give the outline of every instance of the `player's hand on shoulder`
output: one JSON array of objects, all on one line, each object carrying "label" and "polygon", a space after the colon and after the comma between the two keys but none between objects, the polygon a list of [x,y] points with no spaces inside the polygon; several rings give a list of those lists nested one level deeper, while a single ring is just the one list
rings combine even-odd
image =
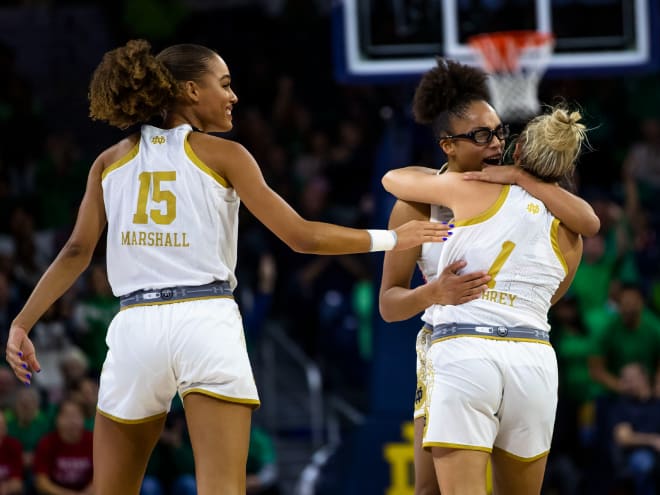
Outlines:
[{"label": "player's hand on shoulder", "polygon": [[487,182],[503,184],[517,184],[521,173],[525,173],[520,167],[513,165],[496,165],[494,166],[486,166],[480,171],[471,171],[462,173],[463,180],[478,180],[483,182]]},{"label": "player's hand on shoulder", "polygon": [[404,250],[412,248],[427,242],[446,242],[452,234],[451,229],[454,225],[445,223],[447,222],[440,223],[423,220],[411,220],[393,230],[397,233],[397,242],[393,250]]}]

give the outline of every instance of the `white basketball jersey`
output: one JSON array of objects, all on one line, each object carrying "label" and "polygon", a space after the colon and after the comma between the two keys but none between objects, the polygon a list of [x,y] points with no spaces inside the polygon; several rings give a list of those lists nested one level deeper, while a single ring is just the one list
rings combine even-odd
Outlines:
[{"label": "white basketball jersey", "polygon": [[154,289],[184,285],[190,286],[201,285],[220,280],[229,281],[232,288],[236,286],[234,271],[236,263],[239,197],[223,178],[203,163],[194,153],[186,140],[192,126],[184,125],[169,130],[143,125],[138,143],[128,155],[110,166],[103,172],[102,183],[108,227],[107,238],[107,272],[113,292],[117,297],[140,289]]},{"label": "white basketball jersey", "polygon": [[456,306],[433,306],[432,319],[434,325],[445,323],[465,323],[531,327],[546,330],[550,329],[547,319],[551,298],[567,273],[566,263],[559,249],[557,239],[558,222],[546,208],[544,204],[517,186],[504,186],[498,199],[488,210],[472,219],[455,222],[454,234],[450,240],[444,243],[439,262],[440,268],[460,259],[467,261],[464,273],[485,269],[492,277],[488,289],[480,299]]},{"label": "white basketball jersey", "polygon": [[[435,280],[444,267],[439,267],[440,255],[444,243],[436,242],[431,242],[422,244],[420,257],[418,258],[417,265],[426,283]],[[448,221],[453,217],[453,213],[446,207],[435,205],[430,205],[430,214],[429,221],[434,222]],[[422,315],[422,320],[426,323],[432,324],[430,308],[427,308]]]}]

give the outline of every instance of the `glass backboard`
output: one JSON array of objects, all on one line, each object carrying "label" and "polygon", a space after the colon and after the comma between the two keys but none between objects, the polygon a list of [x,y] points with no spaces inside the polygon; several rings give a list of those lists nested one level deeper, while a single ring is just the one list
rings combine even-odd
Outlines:
[{"label": "glass backboard", "polygon": [[362,79],[402,79],[417,76],[432,67],[437,54],[468,63],[477,62],[466,42],[471,35],[487,32],[514,30],[535,30],[553,33],[557,42],[546,74],[602,75],[657,70],[660,55],[659,0],[338,0],[333,13],[333,37],[335,45],[335,71],[339,80]]}]

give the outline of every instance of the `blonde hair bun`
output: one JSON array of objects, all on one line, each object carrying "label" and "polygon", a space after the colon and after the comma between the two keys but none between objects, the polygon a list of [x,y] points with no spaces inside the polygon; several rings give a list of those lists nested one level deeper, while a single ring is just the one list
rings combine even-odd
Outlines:
[{"label": "blonde hair bun", "polygon": [[548,113],[538,116],[531,120],[521,132],[520,141],[520,165],[534,175],[546,181],[555,181],[559,179],[569,177],[573,172],[577,158],[586,139],[587,127],[581,123],[582,117],[579,111],[569,109],[564,105],[559,105],[551,108]]}]

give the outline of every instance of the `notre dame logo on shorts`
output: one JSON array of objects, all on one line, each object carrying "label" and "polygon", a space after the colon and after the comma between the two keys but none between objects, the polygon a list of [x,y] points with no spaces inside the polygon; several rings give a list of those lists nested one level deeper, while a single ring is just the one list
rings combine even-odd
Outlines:
[{"label": "notre dame logo on shorts", "polygon": [[166,140],[165,136],[159,135],[160,136],[155,136],[151,138],[151,143],[154,144],[163,144],[167,141]]},{"label": "notre dame logo on shorts", "polygon": [[416,390],[415,397],[415,404],[420,404],[423,398],[423,388],[420,386],[418,386]]}]

